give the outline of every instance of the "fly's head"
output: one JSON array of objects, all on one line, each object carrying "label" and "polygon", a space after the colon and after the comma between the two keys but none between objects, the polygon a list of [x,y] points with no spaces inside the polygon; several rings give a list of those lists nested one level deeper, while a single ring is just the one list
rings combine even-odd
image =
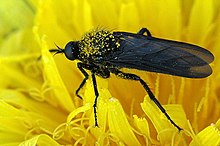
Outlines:
[{"label": "fly's head", "polygon": [[63,49],[58,46],[57,45],[57,49],[51,49],[50,52],[55,52],[55,53],[54,55],[62,53],[64,53],[67,59],[72,60],[78,59],[79,51],[78,42],[76,41],[71,41],[67,43],[64,49]]}]

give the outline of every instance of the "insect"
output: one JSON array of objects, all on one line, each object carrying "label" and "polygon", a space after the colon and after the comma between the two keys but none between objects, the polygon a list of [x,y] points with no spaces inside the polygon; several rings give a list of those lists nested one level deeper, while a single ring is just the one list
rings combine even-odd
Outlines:
[{"label": "insect", "polygon": [[160,110],[167,118],[179,131],[182,130],[170,117],[163,107],[155,97],[145,81],[135,74],[127,73],[121,71],[122,68],[127,68],[166,74],[191,78],[203,78],[211,75],[212,71],[211,67],[208,65],[215,59],[211,52],[201,47],[187,43],[168,40],[153,37],[147,28],[142,28],[138,33],[122,32],[111,32],[107,30],[99,29],[87,33],[78,41],[71,41],[67,43],[64,49],[57,46],[57,49],[51,49],[50,52],[55,52],[55,54],[64,53],[67,59],[72,60],[80,60],[77,64],[78,68],[85,77],[76,91],[77,96],[82,99],[82,98],[79,94],[80,89],[82,89],[86,82],[89,76],[86,70],[91,71],[91,74],[94,88],[95,98],[93,107],[94,109],[95,126],[98,126],[97,115],[97,102],[99,95],[98,89],[97,88],[96,75],[100,76],[105,79],[110,77],[110,73],[114,74],[119,77],[126,79],[137,81],[141,84],[148,94],[151,100],[157,105]]}]

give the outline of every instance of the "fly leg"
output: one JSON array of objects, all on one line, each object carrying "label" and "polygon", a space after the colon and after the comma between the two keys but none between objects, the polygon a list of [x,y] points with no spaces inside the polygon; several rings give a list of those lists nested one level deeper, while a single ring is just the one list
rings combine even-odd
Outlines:
[{"label": "fly leg", "polygon": [[132,80],[139,81],[144,88],[148,94],[150,98],[158,107],[163,114],[164,112],[164,114],[167,118],[179,131],[183,129],[179,127],[170,117],[167,113],[165,109],[163,107],[155,97],[154,95],[144,80],[143,80],[138,76],[134,74],[126,73],[120,71],[116,69],[111,69],[110,71],[119,77],[123,78],[124,79],[128,79]]},{"label": "fly leg", "polygon": [[98,92],[96,80],[95,76],[95,72],[92,71],[92,78],[94,90],[95,95],[95,99],[93,107],[94,109],[95,124],[95,126],[99,127],[98,126],[97,117],[97,102],[99,94]]},{"label": "fly leg", "polygon": [[[85,69],[91,70],[92,74],[92,80],[94,88],[95,97],[94,106],[93,104],[94,112],[95,122],[95,126],[99,127],[98,126],[97,117],[97,102],[99,94],[98,92],[97,85],[96,81],[95,74],[97,71],[93,66],[81,63],[77,63],[77,65],[79,69],[82,73],[84,76],[85,77],[76,91],[76,95],[80,98],[82,99],[82,97],[78,94],[81,88],[85,85],[86,81],[87,80],[89,76],[87,72],[86,73]],[[101,74],[104,76],[108,76],[109,78],[108,73],[104,73],[107,75]]]},{"label": "fly leg", "polygon": [[85,77],[76,91],[76,95],[81,99],[83,98],[78,94],[81,88],[83,88],[84,84],[85,86],[86,80],[87,80],[89,75],[88,74],[85,70],[85,69],[89,69],[90,71],[91,68],[92,67],[86,64],[81,63],[77,63],[77,65],[79,69],[84,76]]},{"label": "fly leg", "polygon": [[137,34],[144,35],[142,34],[147,33],[147,36],[152,37],[151,33],[150,32],[147,28],[143,28],[140,30],[139,31]]}]

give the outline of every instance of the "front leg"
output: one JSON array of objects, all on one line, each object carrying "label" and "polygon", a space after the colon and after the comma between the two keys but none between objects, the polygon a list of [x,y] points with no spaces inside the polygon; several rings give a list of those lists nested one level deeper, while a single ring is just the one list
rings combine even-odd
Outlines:
[{"label": "front leg", "polygon": [[95,98],[94,104],[93,106],[94,110],[95,126],[99,127],[98,126],[97,113],[97,102],[99,94],[98,92],[97,85],[96,81],[95,74],[97,70],[97,68],[96,70],[93,66],[81,63],[77,63],[77,65],[79,69],[85,77],[81,83],[79,87],[76,91],[76,95],[80,98],[82,99],[82,97],[78,94],[81,88],[83,88],[84,84],[85,86],[86,80],[87,80],[89,75],[88,74],[85,70],[86,69],[91,70],[92,74],[92,80],[94,88]]},{"label": "front leg", "polygon": [[143,80],[138,76],[134,74],[126,73],[120,71],[116,69],[111,69],[110,71],[119,77],[126,79],[135,80],[135,81],[139,81],[144,88],[148,94],[151,100],[155,103],[162,113],[164,113],[164,114],[171,123],[172,124],[176,127],[179,131],[183,129],[179,127],[170,117],[167,113],[165,109],[163,107],[155,97],[154,95],[144,80]]},{"label": "front leg", "polygon": [[81,88],[83,88],[84,84],[85,86],[86,80],[87,80],[89,75],[88,74],[85,70],[86,69],[87,69],[91,70],[91,66],[90,66],[86,64],[81,63],[77,63],[77,66],[81,72],[84,76],[85,77],[76,91],[76,95],[81,99],[83,98],[78,94]]}]

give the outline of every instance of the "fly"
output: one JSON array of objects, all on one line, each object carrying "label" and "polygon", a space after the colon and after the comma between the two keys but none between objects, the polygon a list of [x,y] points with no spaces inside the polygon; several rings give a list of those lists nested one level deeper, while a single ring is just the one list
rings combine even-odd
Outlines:
[{"label": "fly", "polygon": [[81,61],[76,65],[85,77],[76,91],[77,96],[82,99],[82,98],[79,94],[80,89],[82,89],[86,82],[89,76],[86,70],[90,70],[94,87],[95,99],[93,107],[94,109],[95,126],[98,126],[97,113],[97,102],[99,95],[95,74],[104,78],[109,78],[111,73],[122,78],[137,81],[141,84],[148,94],[151,100],[157,105],[160,110],[167,118],[179,131],[182,130],[170,117],[163,107],[155,97],[145,81],[135,74],[127,73],[121,71],[122,68],[127,68],[166,74],[190,78],[204,78],[212,74],[212,70],[209,64],[214,60],[213,54],[204,48],[191,44],[175,41],[162,39],[153,37],[147,28],[142,28],[138,33],[122,32],[111,32],[103,29],[90,31],[84,35],[80,41],[71,41],[67,43],[64,49],[57,46],[57,49],[50,50],[50,52],[55,52],[55,54],[64,53],[67,59],[72,60],[77,60]]}]

